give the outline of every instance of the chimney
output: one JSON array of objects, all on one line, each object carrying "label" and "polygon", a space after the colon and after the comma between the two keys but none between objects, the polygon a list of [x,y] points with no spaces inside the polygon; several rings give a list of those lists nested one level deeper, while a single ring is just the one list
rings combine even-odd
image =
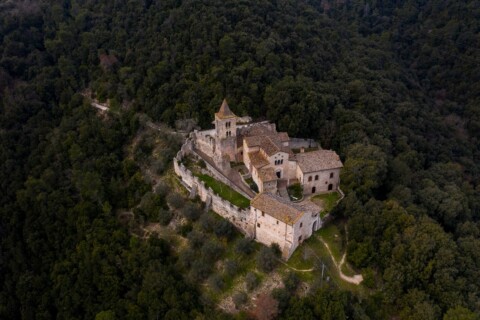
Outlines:
[{"label": "chimney", "polygon": [[304,153],[305,152],[305,148],[303,147],[300,148],[300,153]]}]

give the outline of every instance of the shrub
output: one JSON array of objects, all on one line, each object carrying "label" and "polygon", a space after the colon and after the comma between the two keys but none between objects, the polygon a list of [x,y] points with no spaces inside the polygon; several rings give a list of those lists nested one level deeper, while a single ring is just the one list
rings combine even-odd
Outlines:
[{"label": "shrub", "polygon": [[279,258],[281,255],[281,251],[280,246],[276,243],[272,243],[270,247],[272,250],[275,256]]},{"label": "shrub", "polygon": [[208,241],[204,243],[201,249],[201,253],[203,258],[210,262],[214,262],[220,258],[223,252],[223,248],[221,244],[213,240],[208,240]]},{"label": "shrub", "polygon": [[164,182],[160,182],[155,186],[154,193],[160,196],[164,197],[169,193],[170,187]]},{"label": "shrub", "polygon": [[194,221],[198,219],[202,213],[200,208],[198,205],[191,202],[187,202],[181,211],[184,217],[188,219],[189,220]]},{"label": "shrub", "polygon": [[171,207],[175,209],[179,209],[183,207],[185,202],[185,199],[179,194],[175,192],[170,192],[166,198],[167,202]]},{"label": "shrub", "polygon": [[214,226],[214,230],[213,230],[217,237],[223,237],[229,239],[233,238],[234,232],[234,228],[231,223],[224,219],[220,219],[222,220],[217,220]]},{"label": "shrub", "polygon": [[269,272],[273,271],[278,263],[278,261],[273,249],[268,247],[262,247],[257,256],[257,267],[261,270],[265,272]]},{"label": "shrub", "polygon": [[224,267],[225,273],[228,277],[232,277],[237,273],[238,269],[238,265],[236,261],[232,260],[227,260],[225,263]]},{"label": "shrub", "polygon": [[280,310],[283,310],[288,307],[289,302],[292,295],[292,292],[288,291],[288,289],[284,288],[276,288],[272,291],[272,295],[274,299],[278,302],[278,306]]},{"label": "shrub", "polygon": [[158,220],[160,224],[164,226],[168,225],[173,217],[173,215],[171,211],[167,209],[159,209],[158,212]]},{"label": "shrub", "polygon": [[225,286],[225,284],[222,278],[217,274],[214,274],[209,278],[208,283],[212,289],[218,292],[219,291],[223,290]]},{"label": "shrub", "polygon": [[190,243],[191,247],[198,249],[199,248],[204,244],[205,236],[204,234],[198,231],[193,230],[193,231],[189,233],[187,237]]},{"label": "shrub", "polygon": [[232,297],[232,299],[237,309],[242,305],[246,303],[248,299],[248,297],[246,293],[242,291],[238,292],[236,292]]},{"label": "shrub", "polygon": [[247,255],[251,254],[254,250],[254,245],[252,240],[247,238],[241,238],[236,242],[235,249],[237,253],[240,253],[246,255]]},{"label": "shrub", "polygon": [[212,263],[202,258],[198,259],[197,259],[192,263],[189,275],[194,281],[199,282],[204,280],[208,277],[212,270]]},{"label": "shrub", "polygon": [[195,260],[195,250],[191,249],[192,248],[188,248],[184,250],[179,254],[179,260],[178,260],[181,266],[182,267],[187,269],[191,268],[192,265]]},{"label": "shrub", "polygon": [[212,232],[214,228],[215,223],[215,219],[209,214],[204,214],[200,217],[199,222],[200,226],[204,232]]},{"label": "shrub", "polygon": [[294,292],[297,288],[300,281],[300,280],[296,273],[292,272],[290,272],[284,277],[283,282],[287,291],[290,292]]},{"label": "shrub", "polygon": [[186,237],[188,233],[190,233],[192,231],[193,227],[191,223],[186,223],[188,224],[181,225],[178,231],[178,232],[181,236]]},{"label": "shrub", "polygon": [[247,290],[251,291],[257,287],[259,283],[259,279],[256,274],[252,272],[248,272],[245,278],[245,279]]}]

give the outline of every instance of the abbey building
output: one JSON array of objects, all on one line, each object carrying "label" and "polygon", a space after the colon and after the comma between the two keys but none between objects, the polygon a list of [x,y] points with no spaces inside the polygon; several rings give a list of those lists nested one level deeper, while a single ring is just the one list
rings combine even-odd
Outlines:
[{"label": "abbey building", "polygon": [[[190,151],[208,163],[214,177],[218,177],[250,200],[250,207],[245,211],[232,212],[229,219],[234,220],[242,231],[257,241],[269,245],[276,242],[280,247],[284,258],[288,259],[301,242],[309,237],[322,226],[319,206],[310,201],[311,197],[317,194],[337,191],[340,183],[340,171],[343,166],[339,157],[333,150],[324,150],[317,147],[315,142],[302,139],[291,139],[286,132],[278,132],[275,125],[266,121],[255,123],[246,123],[232,112],[225,99],[213,120],[214,129],[193,132],[187,142],[191,144]],[[287,188],[294,185],[302,191],[297,199],[288,194]],[[252,179],[257,188],[254,192],[245,181]],[[175,161],[177,174],[181,175],[178,165]],[[237,172],[232,166],[243,168]],[[238,220],[242,221],[241,226]]]}]

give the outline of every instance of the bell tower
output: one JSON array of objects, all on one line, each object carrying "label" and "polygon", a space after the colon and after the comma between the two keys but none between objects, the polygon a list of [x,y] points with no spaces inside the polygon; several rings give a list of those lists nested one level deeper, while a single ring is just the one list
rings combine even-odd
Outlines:
[{"label": "bell tower", "polygon": [[217,138],[221,140],[226,139],[232,137],[236,138],[236,127],[237,117],[230,109],[226,100],[224,99],[221,106],[219,110],[215,115],[215,122],[214,120],[216,133]]},{"label": "bell tower", "polygon": [[237,117],[230,109],[225,98],[219,110],[215,115],[214,125],[215,123],[216,147],[215,156],[217,163],[228,163],[231,161],[235,161],[237,150],[237,140],[236,136],[237,130]]}]

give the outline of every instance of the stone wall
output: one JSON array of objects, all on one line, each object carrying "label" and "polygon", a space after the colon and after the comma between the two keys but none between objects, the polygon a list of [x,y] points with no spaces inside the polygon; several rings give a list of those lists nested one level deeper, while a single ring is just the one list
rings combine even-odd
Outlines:
[{"label": "stone wall", "polygon": [[319,147],[317,142],[316,142],[312,139],[292,138],[290,138],[289,144],[290,148],[295,149],[306,148],[310,148]]},{"label": "stone wall", "polygon": [[[304,180],[302,184],[304,190],[304,194],[307,195],[312,193],[312,188],[315,187],[315,193],[323,193],[331,191],[336,191],[339,185],[340,181],[339,175],[340,173],[340,169],[336,169],[326,170],[304,174],[302,178],[302,173],[300,169],[300,180]],[[330,183],[332,186],[332,190],[328,190]],[[333,177],[330,177],[331,173],[333,173]],[[308,181],[310,176],[312,180]],[[314,179],[317,175],[318,179]]]},{"label": "stone wall", "polygon": [[207,188],[204,182],[197,177],[193,175],[191,171],[182,164],[181,161],[191,148],[191,141],[187,140],[186,142],[173,160],[175,173],[181,178],[183,183],[189,190],[195,189],[197,194],[203,202],[204,202],[215,212],[230,222],[245,235],[253,238],[254,234],[254,224],[249,208],[243,209],[239,208],[217,195],[211,188]]},{"label": "stone wall", "polygon": [[214,137],[215,133],[215,130],[206,130],[202,131],[194,131],[193,135],[190,137],[192,137],[192,141],[195,141],[196,147],[197,148],[207,155],[211,157],[213,157],[215,153],[215,151],[216,141]]}]

